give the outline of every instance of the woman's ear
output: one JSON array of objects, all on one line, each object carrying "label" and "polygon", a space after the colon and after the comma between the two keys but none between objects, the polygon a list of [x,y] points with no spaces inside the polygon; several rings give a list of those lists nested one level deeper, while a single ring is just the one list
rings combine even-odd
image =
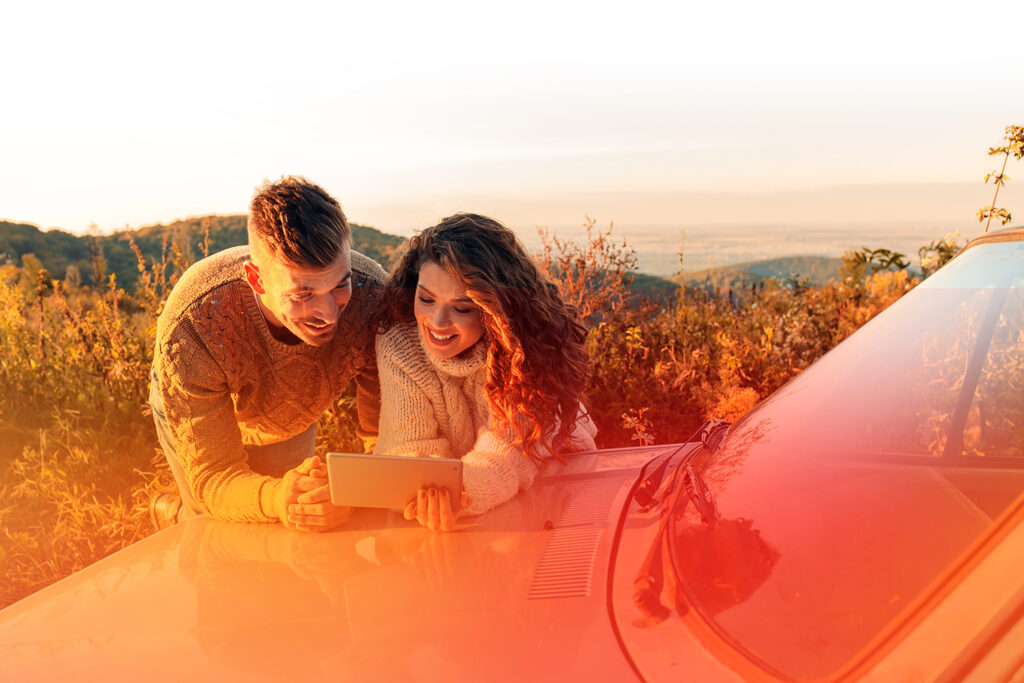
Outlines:
[{"label": "woman's ear", "polygon": [[265,294],[265,289],[262,282],[262,277],[260,272],[258,266],[251,261],[247,261],[244,266],[246,280],[255,293],[259,295]]}]

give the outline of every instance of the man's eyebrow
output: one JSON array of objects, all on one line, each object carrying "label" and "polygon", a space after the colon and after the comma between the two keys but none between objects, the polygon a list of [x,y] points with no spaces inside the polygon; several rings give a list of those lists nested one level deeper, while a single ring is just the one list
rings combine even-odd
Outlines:
[{"label": "man's eyebrow", "polygon": [[[314,292],[315,290],[307,285],[301,285],[291,289],[286,289],[285,294],[305,294]],[[339,279],[338,283],[333,286],[336,287],[343,285],[352,278],[352,271],[350,270]]]}]

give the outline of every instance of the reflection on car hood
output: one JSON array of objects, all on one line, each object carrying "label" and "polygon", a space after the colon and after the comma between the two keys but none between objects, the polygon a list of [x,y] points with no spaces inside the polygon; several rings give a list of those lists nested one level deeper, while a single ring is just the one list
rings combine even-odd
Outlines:
[{"label": "reflection on car hood", "polygon": [[643,462],[671,448],[653,447],[582,455],[568,471],[545,473],[530,490],[480,518],[469,518],[456,533],[434,534],[385,510],[357,510],[344,530],[322,535],[302,534],[274,525],[231,524],[200,517],[157,534],[0,612],[0,670],[17,680],[69,679],[73,676],[189,680],[331,679],[521,679],[527,676],[561,677],[569,674],[621,679],[633,675],[609,627],[603,593],[610,536],[608,526]]}]

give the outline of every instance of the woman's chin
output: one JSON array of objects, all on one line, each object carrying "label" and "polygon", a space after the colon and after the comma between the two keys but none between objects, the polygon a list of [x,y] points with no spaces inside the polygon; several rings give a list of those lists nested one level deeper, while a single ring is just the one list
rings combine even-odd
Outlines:
[{"label": "woman's chin", "polygon": [[440,344],[428,337],[422,339],[425,350],[432,356],[441,360],[466,356],[474,344],[467,345],[461,342],[461,339],[454,339],[445,344]]},{"label": "woman's chin", "polygon": [[446,359],[454,357],[458,355],[462,349],[453,343],[439,345],[428,338],[423,340],[423,346],[428,353],[438,359]]}]

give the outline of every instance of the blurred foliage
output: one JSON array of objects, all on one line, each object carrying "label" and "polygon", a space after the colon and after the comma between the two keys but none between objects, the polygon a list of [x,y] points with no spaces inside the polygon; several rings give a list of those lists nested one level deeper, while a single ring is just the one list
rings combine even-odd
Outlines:
[{"label": "blurred foliage", "polygon": [[736,419],[918,283],[907,270],[904,255],[889,250],[864,248],[845,254],[837,278],[821,286],[812,286],[806,278],[792,277],[785,283],[772,278],[741,292],[679,288],[669,304],[645,303],[626,306],[625,277],[595,281],[578,296],[615,304],[603,306],[604,315],[592,326],[588,341],[593,372],[586,399],[599,429],[598,446],[609,447],[651,442],[668,443],[685,439],[707,418]]},{"label": "blurred foliage", "polygon": [[589,324],[601,316],[622,307],[630,297],[629,288],[633,281],[637,258],[636,252],[623,241],[620,246],[612,238],[612,223],[606,231],[595,230],[596,220],[587,216],[583,224],[586,232],[586,239],[582,245],[573,241],[560,239],[541,229],[540,234],[542,249],[537,256],[538,264],[558,285],[564,299],[578,310],[585,323]]},{"label": "blurred foliage", "polygon": [[944,238],[932,241],[930,244],[922,246],[919,250],[919,255],[923,277],[928,277],[955,256],[965,245],[960,239],[959,231],[952,233],[948,233]]},{"label": "blurred foliage", "polygon": [[[0,605],[7,604],[151,533],[147,507],[153,492],[174,487],[150,419],[147,397],[156,319],[168,294],[185,267],[205,253],[231,246],[245,229],[242,217],[215,217],[109,236],[44,233],[57,242],[37,241],[38,231],[28,225],[0,235],[22,235],[16,260],[8,240],[0,249],[13,257],[0,260],[0,523],[0,567],[7,578],[0,589]],[[583,246],[545,236],[539,261],[588,319],[593,374],[585,397],[599,428],[600,447],[671,442],[686,438],[709,416],[736,419],[913,286],[917,281],[888,257],[883,250],[847,257],[843,266],[846,276],[819,287],[798,277],[787,284],[774,279],[734,297],[658,283],[635,273],[635,253],[587,218],[588,240]],[[318,424],[317,451],[361,449],[354,437],[354,394],[350,388]],[[357,230],[357,247],[383,261],[398,238],[387,236],[364,245]]]},{"label": "blurred foliage", "polygon": [[976,214],[979,222],[986,221],[985,230],[986,233],[993,217],[998,218],[1005,227],[1012,219],[1012,214],[1007,210],[995,206],[999,192],[1009,178],[1005,174],[1006,165],[1011,155],[1018,161],[1024,158],[1024,127],[1011,125],[1006,127],[1003,138],[1007,144],[1002,146],[989,148],[988,155],[993,156],[1003,155],[1002,165],[999,171],[986,174],[983,182],[988,183],[991,179],[995,188],[993,199],[991,204],[978,210]]},{"label": "blurred foliage", "polygon": [[906,269],[910,264],[902,253],[883,248],[876,248],[862,247],[855,250],[849,250],[844,254],[843,263],[840,269],[840,277],[845,281],[852,279],[860,281],[874,273],[885,271]]},{"label": "blurred foliage", "polygon": [[[217,242],[199,224],[184,245],[164,233],[155,259],[150,259],[131,234],[123,236],[134,259],[134,294],[122,290],[116,268],[99,289],[82,284],[82,271],[105,275],[107,259],[101,243],[78,269],[67,269],[65,280],[53,279],[40,259],[29,252],[21,257],[21,265],[0,264],[0,567],[6,579],[0,586],[1,607],[153,532],[147,506],[154,492],[175,488],[157,439],[148,406],[148,389],[157,318],[176,280],[192,260],[184,256],[195,243],[200,258]],[[320,421],[317,450],[363,450],[354,433],[354,392],[349,390]]]}]

